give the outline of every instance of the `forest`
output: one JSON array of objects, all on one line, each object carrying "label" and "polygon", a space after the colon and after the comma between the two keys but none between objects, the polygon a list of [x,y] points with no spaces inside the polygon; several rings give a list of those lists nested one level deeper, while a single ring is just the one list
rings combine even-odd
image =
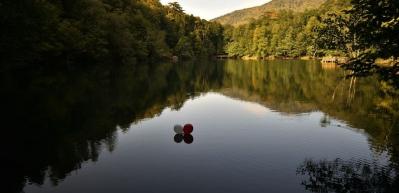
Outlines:
[{"label": "forest", "polygon": [[[279,57],[282,58],[297,58],[307,56],[307,58],[316,58],[324,56],[340,56],[350,58],[349,62],[343,66],[353,71],[355,75],[366,75],[377,71],[387,79],[392,80],[398,84],[398,79],[397,75],[399,72],[398,62],[399,50],[398,46],[399,40],[399,2],[394,0],[327,0],[320,8],[297,13],[296,12],[283,10],[256,20],[251,21],[247,24],[236,27],[225,27],[226,50],[227,54],[231,57],[247,58],[252,59],[263,59]],[[384,69],[374,63],[379,59],[388,59],[389,63]]]},{"label": "forest", "polygon": [[[352,58],[345,67],[361,75],[377,71],[382,72],[387,79],[397,79],[399,47],[399,2],[395,0],[328,0],[316,9],[307,9],[301,13],[290,10],[280,10],[237,27],[230,26],[208,21],[185,13],[182,7],[176,2],[163,5],[157,0],[19,0],[17,1],[7,1],[0,3],[0,59],[2,72],[12,69],[36,69],[50,66],[79,64],[94,65],[101,63],[112,64],[129,63],[133,64],[143,62],[165,60],[176,58],[187,59],[201,57],[211,57],[218,54],[227,54],[231,57],[243,57],[256,59],[275,58],[297,58],[301,57],[316,58],[324,56],[344,56]],[[379,58],[390,60],[389,68],[381,69],[375,62]]]},{"label": "forest", "polygon": [[223,50],[223,30],[222,25],[185,14],[179,3],[174,3],[164,6],[157,0],[19,0],[17,1],[5,1],[0,3],[0,52],[2,68],[27,67],[35,68],[39,66],[54,65],[88,64],[109,63],[114,65],[120,63],[137,63],[141,61],[167,59],[173,56],[179,56],[185,58],[190,58],[194,56],[205,56],[214,54]]},{"label": "forest", "polygon": [[[237,100],[256,103],[282,115],[295,115],[314,112],[323,113],[322,119],[315,121],[323,127],[333,126],[339,129],[331,120],[339,119],[369,136],[370,149],[376,152],[386,151],[391,155],[392,167],[399,171],[399,125],[399,0],[326,0],[318,9],[307,9],[303,11],[279,10],[238,26],[223,25],[215,21],[208,21],[186,13],[178,2],[163,5],[157,0],[5,0],[0,2],[0,98],[2,106],[4,138],[0,143],[4,150],[0,158],[4,171],[6,192],[23,192],[26,185],[33,184],[43,185],[48,181],[55,187],[80,169],[85,163],[98,161],[100,154],[106,151],[113,152],[118,142],[118,132],[125,132],[134,124],[159,116],[167,107],[178,113],[186,101],[200,96],[204,93],[215,92]],[[305,160],[296,173],[311,176],[301,184],[315,193],[336,190],[357,190],[348,175],[368,174],[360,170],[346,170],[342,177],[334,173],[342,174],[342,168],[351,168],[352,162]],[[377,181],[392,174],[377,167],[371,172],[373,178],[361,178],[360,185],[371,190],[393,190],[398,187],[399,177],[393,176],[394,180],[384,179],[385,185]],[[349,61],[342,65],[347,71],[322,64],[316,60],[326,56],[349,57]],[[275,59],[316,59],[312,61],[298,60],[285,60],[265,61]],[[215,60],[220,55],[238,60]],[[389,61],[383,66],[375,64],[377,60]],[[372,171],[364,162],[361,168]],[[162,125],[162,129],[168,129],[170,125]],[[322,183],[312,183],[315,178]],[[257,59],[245,61],[240,58]],[[353,76],[368,76],[361,79]]]},{"label": "forest", "polygon": [[[307,10],[299,13],[285,10],[277,12],[272,16],[264,16],[263,18],[249,22],[236,28],[227,26],[225,34],[227,41],[226,51],[231,56],[253,56],[261,58],[269,56],[280,56],[289,57],[335,55],[355,57],[373,47],[382,51],[382,47],[377,48],[377,44],[388,43],[393,44],[386,48],[392,50],[388,55],[382,55],[382,57],[392,56],[393,52],[397,47],[398,40],[393,35],[398,29],[398,1],[339,0],[328,0],[320,8]],[[368,8],[373,6],[373,10]]]}]

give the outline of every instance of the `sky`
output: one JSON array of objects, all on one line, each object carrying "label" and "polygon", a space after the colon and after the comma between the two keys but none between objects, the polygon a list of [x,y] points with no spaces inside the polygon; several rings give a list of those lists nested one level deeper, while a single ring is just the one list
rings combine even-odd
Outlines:
[{"label": "sky", "polygon": [[187,14],[193,14],[194,16],[198,16],[204,19],[209,20],[225,14],[236,10],[256,6],[264,4],[271,0],[160,0],[162,4],[166,4],[170,2],[177,2],[180,4]]}]

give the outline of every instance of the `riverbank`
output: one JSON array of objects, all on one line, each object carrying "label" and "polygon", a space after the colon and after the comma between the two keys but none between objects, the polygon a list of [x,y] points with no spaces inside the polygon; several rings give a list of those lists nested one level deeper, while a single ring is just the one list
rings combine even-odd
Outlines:
[{"label": "riverbank", "polygon": [[275,56],[273,55],[264,57],[254,56],[250,56],[248,55],[240,57],[235,56],[221,55],[217,55],[216,58],[219,59],[233,59],[252,60],[294,60],[298,59],[303,60],[321,60],[322,62],[333,63],[344,63],[348,61],[350,59],[347,57],[333,57],[329,56],[323,57],[303,56],[296,57],[280,56]]},{"label": "riverbank", "polygon": [[[350,59],[349,57],[343,56],[326,56],[322,57],[304,56],[296,57],[276,56],[270,56],[264,57],[254,56],[250,56],[248,55],[240,57],[234,56],[229,56],[226,54],[224,55],[216,55],[215,58],[220,59],[231,59],[252,60],[293,60],[297,59],[302,60],[319,60],[323,63],[343,64],[347,63]],[[392,67],[395,63],[399,62],[399,60],[395,60],[391,58],[389,59],[385,59],[379,58],[375,60],[375,64],[382,67]]]}]

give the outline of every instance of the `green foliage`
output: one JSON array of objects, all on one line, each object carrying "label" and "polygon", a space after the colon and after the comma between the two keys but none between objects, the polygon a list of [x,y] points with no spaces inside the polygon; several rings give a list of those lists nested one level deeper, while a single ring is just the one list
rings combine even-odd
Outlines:
[{"label": "green foliage", "polygon": [[[327,55],[338,56],[347,56],[352,59],[343,67],[352,71],[352,75],[361,76],[370,74],[376,72],[382,75],[381,77],[399,87],[399,1],[391,0],[328,0],[317,10],[310,10],[299,13],[291,11],[282,11],[276,12],[273,16],[267,15],[257,20],[253,20],[247,24],[234,28],[230,27],[226,27],[225,34],[226,47],[225,49],[229,56],[238,57],[247,56],[257,58],[265,58],[271,56],[288,57],[293,58],[303,56],[310,56],[314,57]],[[380,67],[374,63],[379,58],[389,59],[390,63],[388,67]]]},{"label": "green foliage", "polygon": [[399,2],[395,0],[378,0],[374,1],[368,0],[351,0],[352,8],[346,11],[349,16],[349,21],[346,26],[349,30],[350,33],[355,35],[357,39],[357,47],[359,58],[363,58],[364,61],[369,60],[374,60],[378,57],[387,58],[392,57],[396,59],[399,57]]},{"label": "green foliage", "polygon": [[325,2],[330,0],[273,0],[268,2],[263,5],[245,9],[239,10],[233,12],[214,19],[213,21],[216,21],[224,25],[232,25],[236,27],[246,24],[251,23],[252,20],[256,20],[262,18],[263,16],[270,17],[274,17],[279,12],[285,10],[285,11],[302,12],[309,10],[316,9]]},{"label": "green foliage", "polygon": [[320,24],[317,11],[307,11],[303,13],[295,13],[291,11],[280,11],[277,18],[265,17],[248,24],[240,26],[231,30],[226,30],[225,36],[229,37],[226,44],[226,52],[231,56],[236,56],[240,57],[246,55],[260,57],[260,58],[270,56],[297,57],[305,55],[315,56],[319,48],[317,40]]},{"label": "green foliage", "polygon": [[177,44],[176,43],[175,51],[179,56],[186,57],[192,57],[194,54],[193,50],[193,46],[191,45],[191,41],[188,37],[184,36],[182,36],[179,40]]},{"label": "green foliage", "polygon": [[[340,50],[348,53],[351,59],[344,67],[352,71],[352,75],[358,75],[363,76],[375,72],[382,74],[384,78],[399,86],[399,60],[398,62],[399,52],[399,1],[393,0],[351,0],[351,7],[339,12],[331,13],[327,17],[323,19],[323,24],[327,30],[322,30],[321,36],[325,39],[324,42],[330,42],[330,49]],[[392,62],[389,67],[383,69],[374,63],[379,58],[390,58]]]},{"label": "green foliage", "polygon": [[[20,66],[33,66],[49,64],[54,65],[54,61],[60,65],[85,61],[89,63],[135,63],[139,61],[169,58],[174,55],[183,55],[189,57],[200,55],[212,55],[223,50],[223,29],[220,24],[209,22],[193,16],[185,14],[178,3],[172,3],[167,6],[161,5],[158,0],[46,0],[18,0],[13,2],[7,1],[0,3],[0,57],[2,63],[5,68]],[[197,40],[192,47],[193,51],[187,50],[190,54],[182,53],[180,40],[184,37]]]}]

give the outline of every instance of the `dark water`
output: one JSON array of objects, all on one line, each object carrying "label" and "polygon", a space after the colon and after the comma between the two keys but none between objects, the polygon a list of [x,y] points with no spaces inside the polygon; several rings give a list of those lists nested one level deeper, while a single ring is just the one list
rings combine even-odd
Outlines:
[{"label": "dark water", "polygon": [[[374,77],[345,79],[346,73],[332,65],[323,65],[315,61],[268,61],[228,61],[126,66],[88,68],[84,70],[65,69],[54,72],[40,72],[17,81],[14,74],[3,77],[5,105],[2,110],[7,111],[2,145],[2,180],[8,192],[116,192],[340,192],[395,192],[399,187],[398,171],[399,167],[399,96],[398,91]],[[190,123],[195,127],[192,135],[175,136],[173,125]]]}]

